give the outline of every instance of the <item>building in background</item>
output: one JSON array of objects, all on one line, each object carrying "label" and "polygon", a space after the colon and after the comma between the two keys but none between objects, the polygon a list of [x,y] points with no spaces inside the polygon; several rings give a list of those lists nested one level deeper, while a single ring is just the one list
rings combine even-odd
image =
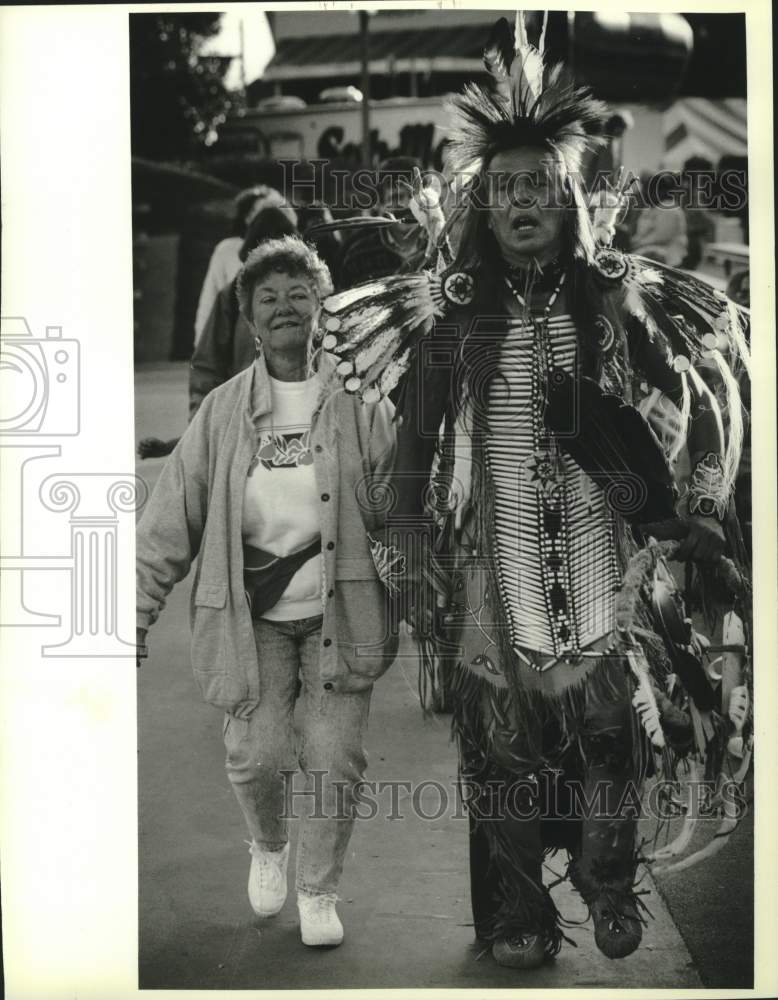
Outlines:
[{"label": "building in background", "polygon": [[[288,175],[278,160],[325,160],[333,170],[351,171],[363,164],[362,46],[359,11],[273,11],[254,24],[248,4],[242,17],[245,38],[266,30],[266,16],[276,52],[259,78],[248,80],[241,111],[219,127],[217,140],[190,167],[221,182],[209,188],[201,179],[185,188],[192,192],[191,205],[169,197],[165,185],[139,183],[150,168],[137,163],[133,178],[136,240],[136,341],[139,358],[189,357],[194,313],[210,247],[228,231],[232,193],[259,182],[283,189]],[[721,162],[746,165],[746,23],[743,14],[642,14],[551,11],[545,43],[551,60],[565,60],[578,80],[616,108],[628,110],[632,123],[610,156],[635,174],[667,167],[678,171],[693,156],[705,158],[715,169]],[[490,10],[378,10],[368,16],[370,165],[396,155],[414,156],[426,166],[441,170],[445,159],[446,95],[485,75],[481,56],[494,21],[510,12]],[[714,244],[725,244],[725,251],[707,254],[705,262],[723,281],[747,260],[746,214],[717,218]],[[162,295],[157,278],[163,272],[175,275],[176,290]],[[330,201],[328,188],[318,193]]]},{"label": "building in background", "polygon": [[[679,166],[691,155],[705,156],[715,162],[723,155],[741,155],[745,139],[745,25],[743,15],[622,13],[552,11],[545,43],[551,58],[565,60],[579,80],[616,107],[628,107],[635,124],[623,138],[621,154],[625,167],[635,171]],[[362,65],[358,11],[268,12],[276,52],[260,78],[247,85],[247,111],[220,129],[220,153],[243,153],[271,158],[340,158],[356,165],[360,162],[362,118],[358,90]],[[505,10],[378,10],[369,17],[369,70],[373,161],[392,155],[415,155],[429,166],[440,167],[446,120],[442,109],[445,95],[484,75],[482,52],[494,22]]]},{"label": "building in background", "polygon": [[[371,97],[377,99],[397,97],[426,97],[446,94],[459,88],[463,81],[483,74],[482,51],[491,26],[499,15],[492,10],[377,10],[369,15],[369,65]],[[305,13],[274,11],[267,15],[276,50],[262,77],[249,86],[249,103],[280,94],[297,96],[309,103],[317,103],[321,90],[358,84],[362,66],[358,11],[334,11]]]}]

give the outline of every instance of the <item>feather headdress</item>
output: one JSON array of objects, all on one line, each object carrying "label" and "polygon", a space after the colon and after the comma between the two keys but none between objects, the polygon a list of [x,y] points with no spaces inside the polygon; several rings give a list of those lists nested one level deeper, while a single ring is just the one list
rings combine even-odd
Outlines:
[{"label": "feather headdress", "polygon": [[463,93],[450,98],[449,106],[453,121],[447,153],[450,168],[457,177],[478,173],[496,152],[521,146],[534,146],[555,150],[560,154],[569,170],[578,171],[584,150],[602,143],[601,131],[607,116],[606,105],[592,97],[590,91],[567,80],[562,65],[547,68],[544,61],[544,43],[547,19],[545,13],[537,47],[529,42],[523,12],[518,11],[514,31],[504,17],[495,24],[484,52],[484,65],[494,81],[494,90],[488,91],[475,84],[468,84]]}]

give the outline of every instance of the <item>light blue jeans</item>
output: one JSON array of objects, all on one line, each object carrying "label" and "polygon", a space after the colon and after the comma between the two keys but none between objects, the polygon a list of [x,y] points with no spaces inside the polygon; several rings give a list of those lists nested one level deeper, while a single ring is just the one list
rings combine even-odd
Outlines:
[{"label": "light blue jeans", "polygon": [[[226,715],[224,729],[228,775],[253,839],[266,850],[280,849],[288,840],[287,816],[301,816],[296,869],[296,890],[316,894],[336,891],[353,826],[354,789],[363,779],[368,759],[362,742],[367,725],[371,689],[356,693],[326,692],[319,674],[322,617],[295,621],[275,622],[261,619],[253,623],[260,670],[260,703],[247,720]],[[299,689],[302,713],[295,736],[294,711]],[[304,774],[304,782],[296,774],[299,765]]]}]

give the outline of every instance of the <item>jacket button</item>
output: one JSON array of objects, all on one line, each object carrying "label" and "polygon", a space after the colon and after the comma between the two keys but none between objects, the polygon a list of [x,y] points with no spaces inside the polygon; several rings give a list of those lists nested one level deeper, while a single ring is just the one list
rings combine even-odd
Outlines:
[{"label": "jacket button", "polygon": [[317,453],[321,453],[323,451],[323,447],[319,444],[316,444],[313,450]]},{"label": "jacket button", "polygon": [[331,646],[332,642],[333,641],[329,638],[325,638],[323,641],[323,647],[327,647]]},{"label": "jacket button", "polygon": [[324,503],[325,502],[329,501],[330,497],[329,493],[324,493],[321,495],[321,499]]},{"label": "jacket button", "polygon": [[329,541],[331,542],[328,542],[326,547],[328,550],[332,550],[335,548],[335,544],[333,541]]},{"label": "jacket button", "polygon": [[333,689],[333,685],[332,682],[325,682],[323,686],[325,690],[329,691]]},{"label": "jacket button", "polygon": [[333,597],[335,592],[334,588],[330,588],[327,594],[328,598],[332,598]]}]

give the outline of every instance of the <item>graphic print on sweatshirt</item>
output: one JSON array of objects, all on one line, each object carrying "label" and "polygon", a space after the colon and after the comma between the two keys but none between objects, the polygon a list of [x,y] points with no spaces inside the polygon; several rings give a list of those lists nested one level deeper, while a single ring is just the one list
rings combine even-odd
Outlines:
[{"label": "graphic print on sweatshirt", "polygon": [[[270,376],[271,409],[256,420],[257,444],[245,484],[242,518],[242,535],[245,543],[281,558],[300,552],[321,537],[321,504],[310,440],[312,418],[320,391],[316,376],[302,382],[280,382]],[[265,612],[264,617],[274,620],[296,620],[321,614],[323,574],[321,555],[317,554],[302,565],[295,574],[275,607]]]},{"label": "graphic print on sweatshirt", "polygon": [[252,461],[248,475],[251,476],[258,463],[267,470],[286,468],[295,468],[312,464],[313,458],[310,447],[310,427],[303,430],[298,428],[278,431],[266,430],[260,433],[258,449]]}]

